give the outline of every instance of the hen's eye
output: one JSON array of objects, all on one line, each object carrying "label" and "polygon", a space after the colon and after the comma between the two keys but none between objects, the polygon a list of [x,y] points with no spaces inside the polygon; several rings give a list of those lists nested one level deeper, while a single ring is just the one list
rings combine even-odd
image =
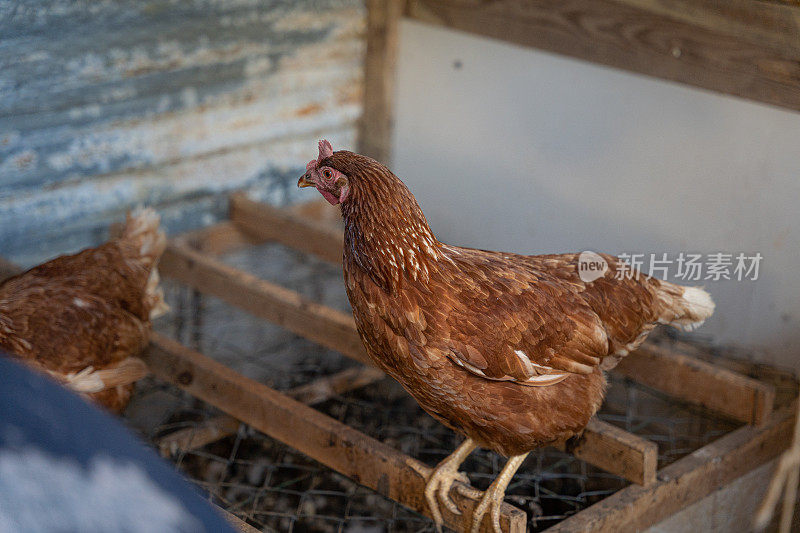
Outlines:
[{"label": "hen's eye", "polygon": [[329,169],[325,169],[323,172],[323,176],[327,179],[330,179],[332,175],[331,171]]}]

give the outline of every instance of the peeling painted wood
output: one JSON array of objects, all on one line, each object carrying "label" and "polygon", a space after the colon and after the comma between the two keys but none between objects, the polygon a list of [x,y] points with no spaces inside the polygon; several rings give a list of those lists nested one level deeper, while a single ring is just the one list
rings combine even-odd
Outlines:
[{"label": "peeling painted wood", "polygon": [[[355,128],[362,106],[364,7],[359,0],[288,0],[166,3],[153,1],[97,2],[52,0],[0,3],[0,221],[0,252],[26,263],[97,241],[105,225],[135,203],[153,204],[176,213],[202,205],[205,213],[183,213],[193,223],[223,214],[212,196],[243,187],[266,199],[288,200],[284,185],[289,175],[295,176],[313,154],[314,141],[324,133],[341,145],[355,146]],[[177,231],[192,225],[171,215]]]}]

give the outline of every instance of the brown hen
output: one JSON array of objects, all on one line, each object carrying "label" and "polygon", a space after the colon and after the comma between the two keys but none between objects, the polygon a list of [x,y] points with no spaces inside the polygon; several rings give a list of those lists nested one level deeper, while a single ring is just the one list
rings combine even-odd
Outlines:
[{"label": "brown hen", "polygon": [[143,362],[135,357],[148,343],[151,319],[167,309],[158,282],[157,263],[166,246],[165,234],[159,229],[159,217],[152,209],[142,209],[129,216],[120,237],[74,255],[59,257],[0,283],[0,347],[26,363],[51,375],[68,387],[90,398],[114,412],[121,412],[128,403],[135,380],[145,375],[147,371]]},{"label": "brown hen", "polygon": [[340,204],[345,226],[343,267],[346,287],[359,333],[371,359],[405,388],[431,416],[468,438],[454,453],[439,464],[428,479],[425,494],[438,529],[443,521],[437,498],[453,513],[459,512],[448,496],[454,479],[465,479],[457,468],[478,445],[511,458],[484,495],[473,516],[473,532],[478,530],[487,511],[495,530],[500,531],[499,514],[506,487],[528,453],[537,447],[561,442],[581,433],[604,399],[606,381],[603,373],[641,343],[658,322],[693,329],[712,314],[714,305],[708,293],[698,288],[683,287],[634,272],[619,277],[620,259],[602,254],[609,267],[602,277],[584,283],[578,273],[578,254],[527,256],[449,246],[437,240],[411,192],[388,168],[370,158],[346,151],[333,152],[330,142],[320,141],[318,158],[310,162],[298,186],[315,186],[331,204]]}]

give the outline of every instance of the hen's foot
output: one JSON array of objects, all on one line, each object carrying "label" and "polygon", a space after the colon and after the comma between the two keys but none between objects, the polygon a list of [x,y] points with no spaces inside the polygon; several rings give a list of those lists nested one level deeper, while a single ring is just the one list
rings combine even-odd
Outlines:
[{"label": "hen's foot", "polygon": [[469,485],[469,480],[465,473],[457,471],[459,467],[476,446],[468,438],[456,451],[441,462],[431,471],[424,470],[416,463],[410,464],[420,475],[426,479],[424,494],[437,530],[441,533],[443,525],[443,519],[440,507],[442,503],[453,515],[460,515],[461,513],[449,495],[452,485],[456,480]]},{"label": "hen's foot", "polygon": [[[457,465],[444,464],[436,467],[426,479],[426,484],[424,494],[437,530],[441,533],[443,525],[443,517],[440,509],[440,505],[444,505],[450,512],[456,515],[460,515],[461,513],[455,504],[450,498],[449,493],[453,483],[457,481],[468,484],[469,480],[465,473],[457,471]],[[424,476],[424,471],[417,470],[419,474]]]},{"label": "hen's foot", "polygon": [[472,519],[471,533],[478,533],[484,518],[488,510],[490,513],[490,518],[493,529],[496,533],[502,533],[500,522],[500,513],[505,495],[505,488],[498,488],[494,484],[486,490],[477,507],[475,508]]},{"label": "hen's foot", "polygon": [[507,487],[517,470],[527,456],[527,454],[511,457],[508,461],[498,476],[484,493],[478,505],[474,510],[472,520],[471,533],[478,533],[487,511],[490,512],[490,519],[493,530],[497,533],[502,533],[500,522],[500,514]]}]

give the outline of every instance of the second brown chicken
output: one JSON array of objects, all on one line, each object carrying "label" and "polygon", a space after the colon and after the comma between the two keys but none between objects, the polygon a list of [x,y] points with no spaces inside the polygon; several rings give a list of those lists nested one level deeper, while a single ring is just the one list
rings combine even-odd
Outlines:
[{"label": "second brown chicken", "polygon": [[88,397],[114,412],[121,412],[129,401],[134,381],[148,373],[144,363],[136,357],[148,342],[152,318],[167,310],[159,285],[157,263],[166,246],[166,237],[159,227],[159,216],[152,209],[140,209],[128,217],[120,236],[98,247],[85,250],[75,255],[59,257],[0,283],[0,348],[29,365],[47,373],[69,388]]}]

